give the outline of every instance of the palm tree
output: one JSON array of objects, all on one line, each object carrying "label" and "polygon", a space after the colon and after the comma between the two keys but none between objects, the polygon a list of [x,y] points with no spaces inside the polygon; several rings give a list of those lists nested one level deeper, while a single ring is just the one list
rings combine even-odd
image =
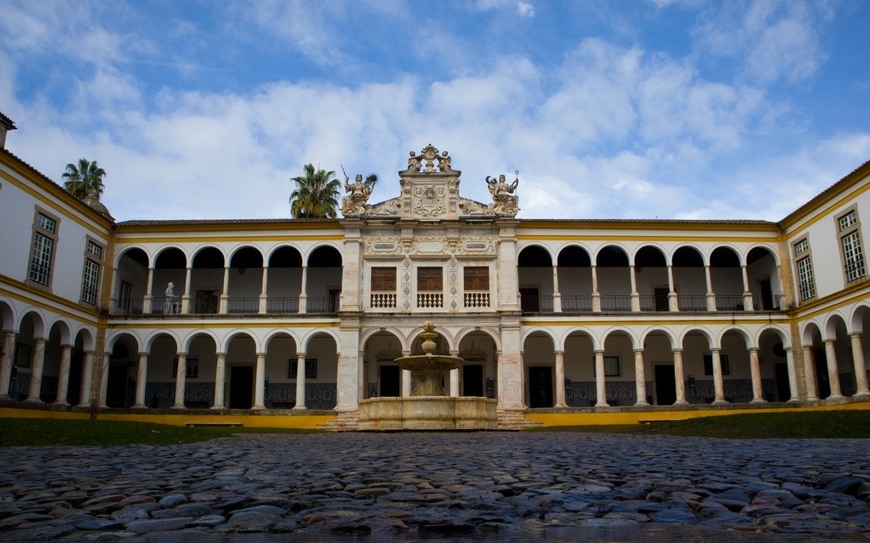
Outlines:
[{"label": "palm tree", "polygon": [[67,164],[66,170],[61,176],[67,180],[64,183],[64,188],[79,199],[85,198],[92,190],[95,191],[97,196],[102,194],[104,187],[102,179],[106,174],[105,170],[97,165],[97,161],[91,162],[82,157],[78,162],[78,166],[72,163]]},{"label": "palm tree", "polygon": [[334,178],[334,171],[326,171],[319,168],[316,172],[312,163],[304,166],[305,175],[290,179],[296,183],[296,188],[290,195],[291,212],[294,218],[335,218],[337,214],[339,192],[341,185],[340,181]]}]

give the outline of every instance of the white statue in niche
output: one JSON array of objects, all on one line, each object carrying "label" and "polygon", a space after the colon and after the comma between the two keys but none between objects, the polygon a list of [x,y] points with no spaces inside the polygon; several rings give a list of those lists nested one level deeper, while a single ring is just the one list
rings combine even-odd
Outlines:
[{"label": "white statue in niche", "polygon": [[515,215],[519,212],[518,205],[518,197],[514,194],[519,183],[517,170],[515,180],[509,184],[506,181],[505,175],[499,175],[498,179],[487,176],[486,180],[490,192],[493,198],[493,203],[490,208],[496,215]]},{"label": "white statue in niche", "polygon": [[174,284],[173,282],[169,282],[165,291],[164,314],[171,314],[176,313],[177,305],[175,301]]}]

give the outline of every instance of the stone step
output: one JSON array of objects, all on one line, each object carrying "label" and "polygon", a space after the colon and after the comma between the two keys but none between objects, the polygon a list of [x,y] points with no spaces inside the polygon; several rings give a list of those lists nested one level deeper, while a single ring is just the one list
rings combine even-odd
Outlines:
[{"label": "stone step", "polygon": [[355,431],[359,430],[359,416],[357,412],[340,412],[335,419],[333,419],[324,424],[316,426],[319,429],[336,432],[351,431]]},{"label": "stone step", "polygon": [[497,410],[498,422],[498,429],[503,430],[520,430],[533,427],[539,427],[544,424],[527,419],[522,411],[504,410]]}]

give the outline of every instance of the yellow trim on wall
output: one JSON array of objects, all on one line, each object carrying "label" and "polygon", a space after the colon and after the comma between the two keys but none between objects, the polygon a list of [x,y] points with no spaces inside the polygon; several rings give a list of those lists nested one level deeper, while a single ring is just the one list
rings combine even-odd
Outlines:
[{"label": "yellow trim on wall", "polygon": [[234,328],[242,329],[259,328],[336,328],[340,327],[340,322],[297,322],[282,320],[253,322],[242,320],[230,322],[206,322],[200,319],[186,321],[167,322],[163,320],[156,321],[144,320],[137,323],[125,323],[121,324],[110,322],[107,328],[114,329],[152,329],[156,330],[169,329],[202,328],[214,329],[219,328],[223,329]]},{"label": "yellow trim on wall", "polygon": [[[10,278],[2,277],[3,281],[18,287],[29,292],[33,292],[36,298],[28,298],[0,286],[0,293],[20,301],[80,322],[84,322],[94,326],[98,326],[103,322],[100,314],[97,310],[70,301],[66,299],[53,294],[40,291],[36,291],[27,285]],[[94,320],[88,320],[80,315],[67,311],[45,303],[37,298],[47,298],[61,305],[77,309]]]},{"label": "yellow trim on wall", "polygon": [[[112,223],[107,219],[101,216],[93,220],[104,223],[104,230],[98,230],[94,224],[90,223],[79,217],[77,211],[59,206],[58,202],[49,199],[42,193],[28,186],[23,184],[17,179],[0,169],[0,176],[28,194],[44,205],[51,207],[55,212],[83,227],[96,237],[100,238],[105,243],[111,239],[111,233]],[[44,180],[32,181],[44,184]]]},{"label": "yellow trim on wall", "polygon": [[668,242],[721,242],[742,243],[746,242],[769,243],[776,243],[778,239],[775,234],[771,237],[709,236],[679,236],[625,235],[575,235],[571,234],[557,235],[541,235],[525,234],[517,235],[517,240],[530,241],[642,241],[649,242],[653,241]]},{"label": "yellow trim on wall", "polygon": [[861,290],[862,292],[833,304],[831,299],[840,298],[843,294],[843,290],[835,295],[829,296],[821,300],[812,303],[809,307],[805,306],[797,308],[794,312],[798,320],[808,319],[846,306],[858,302],[867,300],[867,295],[866,291],[870,283],[864,283],[854,290]]},{"label": "yellow trim on wall", "polygon": [[126,244],[151,244],[158,243],[162,244],[199,243],[206,241],[211,243],[230,242],[260,242],[303,241],[343,241],[343,235],[335,234],[313,235],[295,235],[289,230],[287,234],[263,236],[210,236],[205,233],[202,237],[184,236],[162,237],[147,238],[149,237],[132,237],[116,236],[115,243],[119,245]]},{"label": "yellow trim on wall", "polygon": [[776,223],[742,223],[738,222],[725,224],[721,223],[699,221],[695,222],[675,222],[639,221],[585,221],[581,219],[568,219],[553,221],[521,220],[516,227],[517,230],[535,229],[608,230],[685,230],[696,231],[701,227],[706,231],[735,231],[776,233]]},{"label": "yellow trim on wall", "polygon": [[290,219],[277,219],[275,220],[253,220],[249,222],[240,222],[216,220],[212,222],[206,221],[173,222],[169,221],[159,224],[122,224],[117,227],[119,235],[158,233],[231,231],[238,232],[257,232],[270,229],[287,230],[343,230],[338,220],[310,222],[297,221]]},{"label": "yellow trim on wall", "polygon": [[778,318],[770,318],[766,315],[760,315],[755,319],[715,319],[705,320],[694,318],[675,318],[671,320],[604,320],[600,318],[588,320],[530,321],[521,321],[521,327],[542,327],[565,326],[571,327],[582,326],[592,327],[611,326],[659,326],[692,325],[702,326],[709,325],[747,325],[763,323],[778,324],[785,324],[790,322],[789,317],[784,315]]},{"label": "yellow trim on wall", "polygon": [[[814,214],[818,215],[788,234],[793,237],[832,212],[834,208],[842,206],[845,200],[855,198],[870,189],[870,182],[856,188],[853,192],[848,192],[852,187],[845,178],[840,182],[845,182],[844,186],[834,191],[828,196],[822,197],[823,193],[817,196],[805,205],[810,207],[802,211],[798,210],[794,212],[780,221],[783,229],[787,229],[802,221],[808,216]],[[870,172],[857,170],[852,174],[856,177],[850,183],[857,183],[867,176]],[[823,210],[818,210],[823,206],[825,206]],[[818,203],[813,201],[819,199]]]}]

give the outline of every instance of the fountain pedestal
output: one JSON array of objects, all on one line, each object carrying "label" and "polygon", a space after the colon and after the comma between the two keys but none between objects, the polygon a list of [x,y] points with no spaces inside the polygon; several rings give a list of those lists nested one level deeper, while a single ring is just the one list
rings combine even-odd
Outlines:
[{"label": "fountain pedestal", "polygon": [[404,370],[410,371],[415,385],[410,397],[399,398],[391,397],[361,400],[359,407],[359,426],[361,430],[393,431],[398,430],[476,430],[493,429],[497,428],[496,400],[480,397],[450,397],[443,383],[449,382],[449,372],[459,367],[463,360],[459,357],[433,354],[436,345],[434,339],[438,336],[431,322],[426,322],[423,327],[425,331],[419,335],[423,338],[422,348],[425,354],[398,358],[394,361]]}]

